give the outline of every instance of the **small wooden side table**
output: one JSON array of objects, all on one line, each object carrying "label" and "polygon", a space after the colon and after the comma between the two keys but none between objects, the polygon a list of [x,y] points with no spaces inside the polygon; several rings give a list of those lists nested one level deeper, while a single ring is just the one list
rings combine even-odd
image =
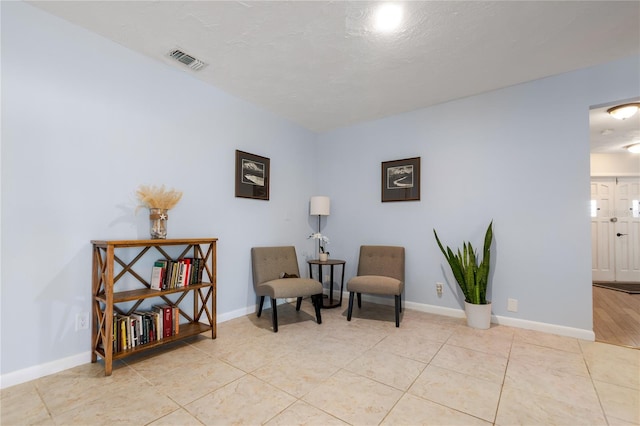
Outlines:
[{"label": "small wooden side table", "polygon": [[[322,308],[328,309],[329,308],[335,308],[341,306],[342,302],[344,286],[344,278],[346,261],[337,259],[329,259],[326,261],[321,261],[318,259],[307,260],[309,267],[309,277],[313,279],[313,265],[318,265],[319,281],[323,283],[323,266],[330,266],[330,285],[329,302],[328,306],[323,303]],[[333,286],[334,266],[337,265],[342,265],[341,281],[339,302],[334,304],[333,293]]]}]

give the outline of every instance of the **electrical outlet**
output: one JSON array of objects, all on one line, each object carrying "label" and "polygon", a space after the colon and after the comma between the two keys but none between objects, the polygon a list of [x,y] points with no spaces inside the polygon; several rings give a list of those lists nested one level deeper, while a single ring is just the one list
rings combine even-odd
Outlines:
[{"label": "electrical outlet", "polygon": [[507,309],[510,312],[517,312],[518,310],[518,300],[516,299],[508,298]]},{"label": "electrical outlet", "polygon": [[436,291],[438,296],[441,297],[443,293],[443,283],[437,282],[436,283]]},{"label": "electrical outlet", "polygon": [[331,278],[330,275],[325,275],[324,278],[324,282],[329,282]]},{"label": "electrical outlet", "polygon": [[81,312],[76,315],[76,328],[75,326],[76,331],[87,329],[89,328],[89,314],[86,312]]}]

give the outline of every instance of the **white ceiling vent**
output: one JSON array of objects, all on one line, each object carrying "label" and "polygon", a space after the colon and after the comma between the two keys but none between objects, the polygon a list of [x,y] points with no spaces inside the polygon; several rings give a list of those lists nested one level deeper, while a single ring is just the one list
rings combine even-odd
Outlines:
[{"label": "white ceiling vent", "polygon": [[180,50],[176,49],[169,53],[169,57],[170,57],[180,62],[195,71],[197,71],[205,67],[206,65],[204,62]]}]

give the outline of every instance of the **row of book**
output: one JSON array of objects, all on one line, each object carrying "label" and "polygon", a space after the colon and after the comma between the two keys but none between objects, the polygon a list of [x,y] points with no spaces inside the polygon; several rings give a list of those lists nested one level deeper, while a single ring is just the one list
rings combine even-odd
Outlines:
[{"label": "row of book", "polygon": [[113,351],[115,353],[160,340],[179,334],[179,308],[166,304],[153,306],[151,311],[136,311],[129,315],[125,315],[114,313],[113,322]]},{"label": "row of book", "polygon": [[155,262],[152,271],[150,286],[151,290],[165,290],[183,287],[202,282],[202,278],[205,265],[203,259],[199,258],[185,258],[181,259],[175,260],[160,259]]}]

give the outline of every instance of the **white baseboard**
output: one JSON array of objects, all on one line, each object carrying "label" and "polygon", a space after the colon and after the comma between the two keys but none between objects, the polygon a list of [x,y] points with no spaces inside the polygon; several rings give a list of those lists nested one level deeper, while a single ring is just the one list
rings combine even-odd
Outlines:
[{"label": "white baseboard", "polygon": [[239,309],[229,312],[217,315],[217,323],[221,323],[240,317],[256,312],[256,305],[252,305],[247,307]]},{"label": "white baseboard", "polygon": [[581,329],[546,323],[520,319],[516,318],[492,315],[492,323],[519,328],[537,331],[585,340],[590,341],[595,341],[595,333],[591,330]]},{"label": "white baseboard", "polygon": [[2,375],[0,377],[0,389],[2,389],[50,375],[62,371],[81,365],[86,364],[91,362],[91,352],[87,351],[82,353],[61,359],[38,365]]},{"label": "white baseboard", "polygon": [[[537,331],[569,337],[590,341],[595,341],[595,333],[591,330],[582,329],[528,320],[510,317],[492,315],[491,322],[496,324]],[[404,302],[403,306],[407,309],[457,318],[465,318],[465,310],[411,302]],[[386,305],[393,306],[395,302],[393,298],[372,296],[363,294],[362,298],[371,302]],[[348,303],[349,294],[346,291],[343,296]]]},{"label": "white baseboard", "polygon": [[[84,364],[91,362],[91,352],[87,351],[76,355],[5,374],[0,376],[0,389],[12,386],[52,374]],[[595,333],[591,330],[581,329],[533,321],[509,317],[492,315],[492,323],[519,328],[537,331],[590,341],[595,341]],[[405,301],[404,307],[411,310],[458,318],[465,318],[463,309],[458,309]],[[256,305],[246,307],[218,315],[217,322],[221,323],[256,312]],[[394,299],[367,295],[361,297],[366,301],[390,306],[394,306]],[[346,309],[348,305],[349,292],[343,292],[343,302]],[[339,299],[339,291],[334,293],[334,299]]]},{"label": "white baseboard", "polygon": [[433,305],[423,304],[412,302],[405,302],[404,304],[405,308],[427,313],[435,314],[440,315],[451,317],[460,318],[465,318],[465,314],[463,310]]},{"label": "white baseboard", "polygon": [[[13,372],[0,375],[0,389],[2,389],[30,381],[91,362],[91,351],[87,351],[76,355],[27,368]],[[217,317],[217,322],[221,323],[256,312],[256,306],[250,306],[245,308],[222,314]]]}]

